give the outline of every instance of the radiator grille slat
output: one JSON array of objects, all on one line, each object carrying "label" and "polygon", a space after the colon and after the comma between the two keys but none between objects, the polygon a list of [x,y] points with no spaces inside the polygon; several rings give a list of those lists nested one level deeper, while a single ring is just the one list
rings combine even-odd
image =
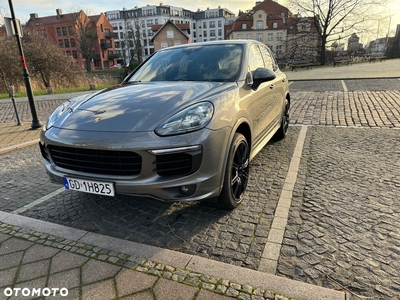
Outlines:
[{"label": "radiator grille slat", "polygon": [[126,151],[100,150],[65,147],[49,145],[48,147],[50,155],[54,162],[59,167],[77,171],[103,175],[134,176],[140,174],[142,166],[142,160],[141,156],[134,152]]}]

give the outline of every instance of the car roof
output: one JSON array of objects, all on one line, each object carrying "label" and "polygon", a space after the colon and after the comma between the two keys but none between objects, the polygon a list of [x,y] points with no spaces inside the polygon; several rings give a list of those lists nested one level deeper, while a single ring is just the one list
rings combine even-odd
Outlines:
[{"label": "car roof", "polygon": [[242,45],[246,45],[246,46],[254,43],[263,44],[259,42],[254,40],[217,40],[215,41],[199,42],[187,44],[183,44],[169,47],[158,50],[159,52],[163,51],[167,51],[170,49],[184,48],[193,47],[203,46],[214,45],[224,45],[233,44]]}]

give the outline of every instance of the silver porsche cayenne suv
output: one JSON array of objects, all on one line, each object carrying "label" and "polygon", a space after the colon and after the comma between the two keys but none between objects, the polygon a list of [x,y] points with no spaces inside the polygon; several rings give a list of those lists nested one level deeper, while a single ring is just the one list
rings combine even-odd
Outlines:
[{"label": "silver porsche cayenne suv", "polygon": [[290,101],[287,77],[279,68],[270,50],[261,42],[246,40],[226,40],[175,46],[157,51],[130,74],[120,85],[91,94],[70,99],[54,111],[41,131],[40,146],[47,172],[51,180],[64,185],[66,189],[107,196],[115,196],[119,194],[146,196],[166,201],[192,201],[214,198],[225,208],[233,209],[239,205],[243,198],[249,178],[249,165],[251,160],[273,136],[280,139],[285,137],[288,129]]}]

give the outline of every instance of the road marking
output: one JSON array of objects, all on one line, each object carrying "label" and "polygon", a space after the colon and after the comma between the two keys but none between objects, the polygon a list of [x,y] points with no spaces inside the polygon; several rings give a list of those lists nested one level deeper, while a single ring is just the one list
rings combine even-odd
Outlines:
[{"label": "road marking", "polygon": [[294,187],[297,179],[303,148],[308,127],[306,126],[302,126],[290,164],[289,168],[274,215],[269,234],[261,258],[260,264],[257,270],[266,273],[275,274],[278,266],[278,261],[282,245],[284,234],[288,219]]},{"label": "road marking", "polygon": [[26,205],[11,212],[13,214],[21,214],[25,212],[27,210],[43,202],[44,202],[57,195],[66,190],[64,189],[66,188],[61,188],[53,192],[34,201]]},{"label": "road marking", "polygon": [[341,80],[341,81],[343,88],[344,92],[348,92],[347,86],[346,85],[344,81],[345,80]]}]

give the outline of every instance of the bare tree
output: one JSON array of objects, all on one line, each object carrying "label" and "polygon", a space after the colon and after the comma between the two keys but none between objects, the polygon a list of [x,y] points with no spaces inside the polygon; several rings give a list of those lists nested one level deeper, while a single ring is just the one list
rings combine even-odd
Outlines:
[{"label": "bare tree", "polygon": [[64,53],[60,47],[41,34],[36,32],[28,32],[24,34],[23,40],[26,58],[30,67],[31,74],[40,78],[46,88],[56,85],[66,86],[69,84],[73,85],[75,83],[76,73],[78,70],[68,55]]},{"label": "bare tree", "polygon": [[96,26],[87,14],[82,10],[79,13],[73,14],[76,23],[75,36],[77,40],[76,46],[78,51],[86,61],[86,70],[89,71],[91,70],[91,61],[93,57],[95,45],[98,37],[97,33]]},{"label": "bare tree", "polygon": [[329,42],[338,41],[349,36],[354,32],[358,32],[365,30],[365,26],[372,20],[376,20],[378,15],[385,13],[385,4],[388,0],[298,0],[294,5],[300,13],[305,13],[306,15],[315,17],[316,27],[321,40],[320,59],[321,64],[326,64],[326,47]]},{"label": "bare tree", "polygon": [[21,85],[23,85],[23,79],[21,67],[21,62],[18,54],[18,50],[15,41],[12,37],[7,37],[3,38],[0,38],[0,71],[1,91],[6,91],[11,84],[17,88]]}]

